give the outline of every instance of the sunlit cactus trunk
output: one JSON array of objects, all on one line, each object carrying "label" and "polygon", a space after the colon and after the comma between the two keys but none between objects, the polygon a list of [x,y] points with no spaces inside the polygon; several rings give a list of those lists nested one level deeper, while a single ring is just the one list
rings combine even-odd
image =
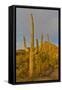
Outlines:
[{"label": "sunlit cactus trunk", "polygon": [[30,53],[29,66],[29,77],[31,78],[33,74],[33,66],[34,54],[34,19],[31,13],[30,17],[31,16],[32,28],[31,35],[31,39],[30,46],[31,44]]}]

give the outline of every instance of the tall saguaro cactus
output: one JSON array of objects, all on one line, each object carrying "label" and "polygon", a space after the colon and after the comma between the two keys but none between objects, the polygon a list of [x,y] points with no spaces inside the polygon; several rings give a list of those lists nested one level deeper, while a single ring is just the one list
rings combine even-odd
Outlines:
[{"label": "tall saguaro cactus", "polygon": [[31,19],[32,26],[31,37],[31,41],[30,45],[31,45],[30,51],[30,55],[29,64],[29,76],[31,79],[33,72],[33,65],[34,53],[34,19],[32,14],[30,15]]}]

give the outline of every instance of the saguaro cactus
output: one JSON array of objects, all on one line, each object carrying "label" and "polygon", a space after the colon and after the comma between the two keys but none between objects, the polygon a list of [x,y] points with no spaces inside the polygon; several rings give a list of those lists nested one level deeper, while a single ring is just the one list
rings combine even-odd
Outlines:
[{"label": "saguaro cactus", "polygon": [[29,66],[29,76],[31,79],[33,72],[33,64],[34,54],[33,56],[34,52],[34,19],[32,14],[30,15],[31,17],[32,26],[31,37],[31,41],[30,45],[31,45],[30,51],[30,55]]},{"label": "saguaro cactus", "polygon": [[42,32],[41,36],[40,47],[40,49],[42,49],[43,39],[44,37]]},{"label": "saguaro cactus", "polygon": [[47,32],[47,41],[50,41],[49,34]]},{"label": "saguaro cactus", "polygon": [[38,46],[39,48],[38,43],[38,39],[36,37],[36,53],[38,53]]},{"label": "saguaro cactus", "polygon": [[24,49],[26,49],[26,39],[24,35],[23,37]]}]

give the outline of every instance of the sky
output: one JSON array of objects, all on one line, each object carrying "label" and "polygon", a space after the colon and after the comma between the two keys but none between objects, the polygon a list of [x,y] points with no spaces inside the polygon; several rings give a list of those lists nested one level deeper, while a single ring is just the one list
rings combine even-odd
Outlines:
[{"label": "sky", "polygon": [[[56,10],[52,10],[38,9],[34,9],[20,8],[16,8],[16,49],[22,49],[23,47],[23,35],[25,35],[26,39],[27,48],[28,47],[30,47],[30,33],[32,29],[31,20],[30,14],[31,15],[32,13],[34,20],[34,34],[35,32],[34,36],[34,40],[37,38],[35,37],[37,37],[40,44],[40,39],[42,32],[44,36],[44,41],[47,41],[47,34],[46,36],[47,32],[49,35],[50,41],[54,44],[58,46],[58,11]],[[36,46],[36,42],[34,41],[34,46],[35,44]]]}]

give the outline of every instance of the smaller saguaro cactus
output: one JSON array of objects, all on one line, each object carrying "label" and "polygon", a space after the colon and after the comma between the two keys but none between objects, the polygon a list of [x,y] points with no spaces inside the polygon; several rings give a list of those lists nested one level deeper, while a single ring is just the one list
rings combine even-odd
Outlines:
[{"label": "smaller saguaro cactus", "polygon": [[41,36],[40,47],[41,50],[43,42],[44,37],[42,32]]},{"label": "smaller saguaro cactus", "polygon": [[25,34],[23,37],[24,49],[26,49],[26,41]]},{"label": "smaller saguaro cactus", "polygon": [[41,35],[41,42],[43,42],[43,32]]},{"label": "smaller saguaro cactus", "polygon": [[36,37],[36,53],[38,53],[38,39]]},{"label": "smaller saguaro cactus", "polygon": [[[49,54],[50,48],[49,43],[47,46],[48,48],[47,52],[48,56],[48,61],[50,57]],[[47,32],[47,41],[50,42],[49,34]]]},{"label": "smaller saguaro cactus", "polygon": [[49,34],[47,32],[47,40],[50,41]]}]

